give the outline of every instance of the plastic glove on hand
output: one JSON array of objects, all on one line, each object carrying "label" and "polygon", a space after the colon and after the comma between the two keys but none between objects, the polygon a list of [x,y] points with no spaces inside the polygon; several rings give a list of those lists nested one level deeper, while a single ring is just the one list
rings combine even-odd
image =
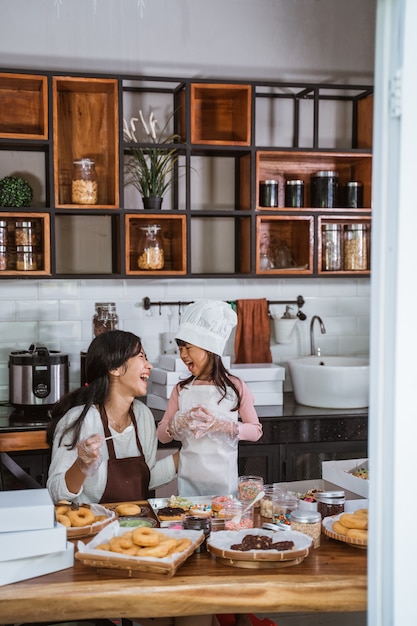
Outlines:
[{"label": "plastic glove on hand", "polygon": [[189,433],[189,412],[183,412],[177,411],[172,417],[169,422],[167,430],[170,435],[177,440],[181,441],[185,434]]},{"label": "plastic glove on hand", "polygon": [[104,437],[98,433],[93,435],[92,435],[85,439],[78,441],[77,448],[78,455],[77,459],[82,472],[87,475],[90,475],[97,471],[102,461],[101,454],[101,448],[104,441]]}]

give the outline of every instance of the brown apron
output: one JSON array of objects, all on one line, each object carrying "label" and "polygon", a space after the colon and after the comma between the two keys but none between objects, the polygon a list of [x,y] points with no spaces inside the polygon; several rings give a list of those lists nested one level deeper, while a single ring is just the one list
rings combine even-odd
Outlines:
[{"label": "brown apron", "polygon": [[[130,416],[135,431],[136,441],[140,455],[136,457],[116,458],[113,441],[111,438],[106,442],[109,456],[107,474],[107,481],[105,489],[100,501],[102,503],[143,500],[148,498],[149,493],[150,471],[147,465],[143,454],[143,450],[139,439],[136,419],[132,407],[130,409]],[[108,424],[108,419],[104,406],[100,406],[100,415],[106,437],[111,436]]]}]

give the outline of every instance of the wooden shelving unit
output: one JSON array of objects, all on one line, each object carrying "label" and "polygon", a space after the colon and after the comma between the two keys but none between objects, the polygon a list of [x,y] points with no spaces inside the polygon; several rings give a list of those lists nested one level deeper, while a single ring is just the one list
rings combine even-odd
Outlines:
[{"label": "wooden shelving unit", "polygon": [[[0,207],[0,218],[14,219],[22,215],[31,215],[40,230],[40,267],[35,274],[53,278],[80,276],[88,278],[222,277],[271,278],[292,276],[369,276],[370,270],[355,272],[324,272],[321,267],[322,228],[327,223],[366,224],[370,241],[372,214],[372,86],[334,85],[135,76],[0,70],[0,147],[6,163],[12,153],[39,153],[44,161],[44,178],[37,183],[46,197],[27,210]],[[177,145],[181,165],[159,212],[145,211],[139,194],[124,182],[124,158],[133,147],[149,147],[150,143],[138,118],[141,110],[146,120],[153,111],[160,131],[168,119],[168,134],[175,132],[182,138]],[[347,181],[356,180],[363,184],[363,206],[355,209],[342,206],[319,208],[311,206],[311,178],[318,170],[337,170],[341,189]],[[98,178],[98,202],[94,205],[76,205],[71,202],[72,161],[85,157],[94,160]],[[165,255],[164,268],[152,270],[139,269],[136,256],[142,226],[160,223]],[[298,178],[304,181],[304,206],[296,208],[285,207],[284,188],[287,178]],[[259,182],[271,179],[279,182],[278,207],[269,208],[259,205]],[[132,119],[136,122],[137,143],[127,142],[123,136],[123,121]],[[261,259],[266,236],[271,246],[272,267],[266,268]],[[346,128],[334,138],[325,124],[332,129],[336,120],[344,120]],[[0,277],[16,276],[11,265]]]}]

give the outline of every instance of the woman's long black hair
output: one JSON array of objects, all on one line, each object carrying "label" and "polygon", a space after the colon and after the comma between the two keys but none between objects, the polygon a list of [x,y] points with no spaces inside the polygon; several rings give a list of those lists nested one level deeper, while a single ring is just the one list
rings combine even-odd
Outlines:
[{"label": "woman's long black hair", "polygon": [[73,424],[63,431],[59,444],[67,433],[73,434],[69,449],[74,449],[79,438],[82,424],[88,411],[93,404],[99,406],[103,405],[107,397],[109,389],[109,372],[126,364],[127,360],[139,354],[142,349],[141,339],[133,333],[119,330],[115,330],[103,333],[94,338],[88,349],[86,357],[86,385],[64,395],[53,407],[51,411],[52,420],[47,428],[47,442],[52,447],[56,428],[59,421],[70,409],[76,406],[80,406],[80,414]]},{"label": "woman's long black hair", "polygon": [[[221,356],[207,351],[213,358],[213,365],[211,373],[212,379],[216,387],[220,389],[222,393],[219,403],[227,396],[227,387],[231,387],[234,392],[235,392],[237,400],[235,405],[231,411],[238,411],[241,404],[241,396],[239,391],[233,382],[228,371],[224,366]],[[176,384],[179,390],[185,387],[194,379],[193,374],[186,379]],[[176,338],[177,347],[182,347],[187,345],[187,342]]]}]

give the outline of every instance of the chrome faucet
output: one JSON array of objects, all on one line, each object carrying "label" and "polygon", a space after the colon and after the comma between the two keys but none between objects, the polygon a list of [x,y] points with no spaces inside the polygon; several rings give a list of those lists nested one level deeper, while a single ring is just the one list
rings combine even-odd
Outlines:
[{"label": "chrome faucet", "polygon": [[320,348],[317,349],[317,354],[316,351],[314,337],[314,323],[317,319],[320,325],[321,334],[326,334],[326,329],[322,320],[320,316],[316,315],[312,317],[310,325],[310,339],[311,355],[316,355],[320,356]]}]

